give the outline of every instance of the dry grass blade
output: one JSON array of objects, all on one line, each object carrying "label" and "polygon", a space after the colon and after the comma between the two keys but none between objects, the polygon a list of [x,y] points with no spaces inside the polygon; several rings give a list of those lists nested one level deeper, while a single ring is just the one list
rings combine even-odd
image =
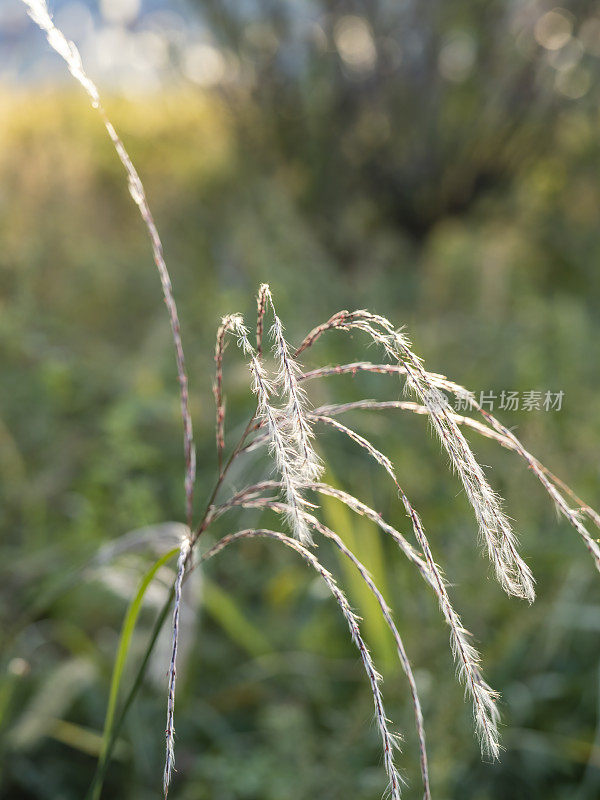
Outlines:
[{"label": "dry grass blade", "polygon": [[385,770],[389,781],[389,790],[393,800],[399,800],[401,793],[401,780],[394,762],[394,751],[397,747],[397,737],[389,730],[389,721],[386,715],[380,688],[381,677],[376,670],[369,651],[361,635],[358,619],[352,610],[344,594],[340,589],[332,575],[307,548],[297,541],[279,532],[267,529],[246,529],[222,538],[202,556],[202,561],[206,561],[234,542],[253,537],[265,537],[278,541],[296,551],[322,578],[337,602],[348,625],[352,639],[358,650],[372,690],[376,720],[382,741]]},{"label": "dry grass blade", "polygon": [[85,90],[93,106],[98,112],[127,175],[129,193],[137,206],[148,233],[168,312],[175,349],[184,435],[184,447],[186,466],[184,483],[186,503],[187,534],[182,543],[175,586],[175,603],[173,621],[173,638],[171,662],[169,670],[169,687],[166,736],[167,751],[164,780],[164,789],[166,798],[173,762],[173,723],[179,614],[181,602],[181,585],[191,547],[191,534],[193,511],[193,497],[196,469],[196,460],[191,417],[189,409],[188,381],[180,329],[180,323],[169,274],[164,257],[162,243],[147,201],[143,184],[124,145],[111,122],[101,102],[97,88],[85,73],[79,51],[54,24],[44,0],[23,0],[33,21],[44,31],[49,44],[65,61],[70,72]]},{"label": "dry grass blade", "polygon": [[32,20],[43,30],[51,47],[64,59],[72,75],[82,86],[88,95],[93,106],[98,112],[127,175],[129,191],[138,208],[149,235],[155,263],[159,274],[165,301],[168,310],[176,356],[184,434],[184,445],[186,464],[185,491],[186,501],[186,514],[188,527],[192,528],[193,496],[196,466],[192,424],[189,408],[188,382],[177,309],[173,295],[171,280],[164,258],[162,244],[151,212],[146,197],[142,182],[121,140],[109,119],[103,106],[96,86],[85,73],[79,52],[73,42],[68,41],[62,32],[54,25],[46,4],[46,0],[22,0],[27,7]]}]

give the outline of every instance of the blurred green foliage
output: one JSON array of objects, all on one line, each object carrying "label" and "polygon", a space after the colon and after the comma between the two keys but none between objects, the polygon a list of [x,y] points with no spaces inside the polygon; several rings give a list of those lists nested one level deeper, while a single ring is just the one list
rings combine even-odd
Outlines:
[{"label": "blurred green foliage", "polygon": [[[504,414],[530,450],[593,504],[598,505],[600,390],[598,115],[592,100],[548,99],[530,55],[509,74],[516,87],[491,115],[478,114],[482,97],[501,79],[495,59],[460,83],[434,78],[435,90],[421,109],[422,87],[347,72],[330,50],[312,63],[316,77],[278,81],[282,68],[268,59],[253,92],[205,97],[185,90],[128,102],[111,97],[106,105],[142,176],[164,241],[182,321],[198,450],[197,509],[211,492],[216,465],[211,391],[213,336],[222,313],[239,310],[252,320],[257,284],[268,280],[292,342],[342,307],[368,307],[406,325],[427,365],[476,390],[565,391],[562,411]],[[0,97],[0,479],[2,642],[0,787],[6,799],[82,798],[94,773],[121,623],[140,579],[156,558],[151,548],[133,550],[100,565],[96,553],[134,528],[182,518],[183,464],[173,348],[148,244],[106,135],[81,95],[35,93]],[[358,412],[350,421],[392,457],[451,583],[456,606],[481,647],[487,678],[502,694],[505,752],[499,765],[481,764],[436,602],[389,541],[330,501],[324,517],[358,552],[385,589],[412,660],[422,694],[435,798],[589,800],[600,795],[599,581],[583,547],[515,456],[469,436],[511,514],[538,583],[538,602],[531,608],[504,596],[477,550],[472,514],[423,418]],[[380,797],[384,782],[369,690],[336,606],[297,558],[267,542],[251,541],[223,553],[189,589],[178,692],[177,774],[172,795],[183,800],[294,800]],[[164,640],[119,740],[103,796],[131,800],[160,796],[167,663]],[[417,753],[408,688],[394,660],[393,643],[359,584],[325,542],[318,554],[335,571],[365,620],[364,628],[384,677],[388,710],[405,739],[399,762],[410,784],[405,796],[420,797]],[[392,485],[350,444],[325,430],[318,446],[338,484],[361,497],[404,532],[407,527]],[[309,386],[313,403],[364,397],[398,398],[401,387],[386,376],[335,377]],[[232,445],[253,409],[244,362],[230,345],[225,364],[228,444]],[[129,685],[172,575],[166,567],[148,592],[123,679]],[[377,357],[358,336],[330,335],[305,356],[307,366]],[[234,470],[232,486],[266,472],[258,453]],[[217,534],[259,521],[256,512],[232,513],[218,522]],[[500,4],[480,5],[472,29],[487,31]],[[446,19],[430,48],[436,53],[449,32],[465,22]],[[375,32],[387,19],[370,18]]]}]

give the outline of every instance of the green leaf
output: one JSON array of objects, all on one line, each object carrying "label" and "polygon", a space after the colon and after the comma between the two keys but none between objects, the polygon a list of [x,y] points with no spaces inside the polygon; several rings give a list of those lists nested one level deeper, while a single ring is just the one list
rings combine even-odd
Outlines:
[{"label": "green leaf", "polygon": [[205,610],[216,620],[235,643],[254,657],[261,656],[274,650],[259,628],[249,621],[231,595],[226,592],[217,584],[204,578],[203,587],[203,602]]},{"label": "green leaf", "polygon": [[[345,544],[365,566],[384,597],[389,603],[390,599],[386,589],[387,581],[387,573],[384,554],[378,529],[371,521],[354,514],[344,505],[334,498],[322,496],[320,500],[326,524],[343,539]],[[344,577],[344,584],[351,603],[360,609],[366,636],[372,646],[376,659],[388,669],[397,662],[394,644],[378,603],[356,568],[345,555],[336,550]],[[329,484],[336,486],[335,482],[329,479]]]},{"label": "green leaf", "polygon": [[122,627],[119,644],[113,668],[108,704],[106,714],[97,776],[92,786],[90,796],[94,800],[99,800],[105,763],[109,754],[109,744],[113,736],[113,726],[120,685],[128,653],[137,621],[146,591],[160,568],[178,554],[180,548],[174,548],[161,557],[142,578],[135,596],[130,604]]}]

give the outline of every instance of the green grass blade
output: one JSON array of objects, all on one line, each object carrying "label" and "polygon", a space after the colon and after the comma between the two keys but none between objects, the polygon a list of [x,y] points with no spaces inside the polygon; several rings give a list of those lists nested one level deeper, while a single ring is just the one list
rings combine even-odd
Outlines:
[{"label": "green grass blade", "polygon": [[137,591],[128,608],[122,627],[119,644],[113,668],[108,702],[102,739],[102,745],[98,765],[98,769],[88,797],[92,800],[99,800],[106,763],[110,757],[111,741],[116,733],[114,729],[114,719],[121,681],[130,645],[146,591],[160,568],[177,555],[179,548],[174,548],[161,557],[142,578]]},{"label": "green grass blade", "polygon": [[[365,518],[354,515],[336,499],[324,496],[320,500],[326,524],[340,536],[348,548],[354,552],[367,568],[384,597],[388,598],[387,583],[387,572],[379,532],[374,524]],[[396,662],[396,653],[393,641],[377,601],[353,565],[343,554],[338,553],[340,565],[344,578],[344,586],[352,603],[361,610],[365,632],[372,646],[378,662],[388,669],[393,668]],[[329,480],[330,485],[336,486],[335,481]]]},{"label": "green grass blade", "polygon": [[251,656],[256,657],[272,652],[273,648],[268,640],[259,628],[249,621],[235,600],[216,583],[203,578],[203,602],[205,611],[219,624],[236,644]]},{"label": "green grass blade", "polygon": [[160,632],[168,616],[169,611],[174,598],[174,588],[172,588],[168,598],[165,602],[157,619],[149,642],[134,681],[112,730],[104,762],[99,762],[89,791],[85,800],[91,800],[96,786],[102,784],[111,755],[126,716],[142,684],[146,669]]}]

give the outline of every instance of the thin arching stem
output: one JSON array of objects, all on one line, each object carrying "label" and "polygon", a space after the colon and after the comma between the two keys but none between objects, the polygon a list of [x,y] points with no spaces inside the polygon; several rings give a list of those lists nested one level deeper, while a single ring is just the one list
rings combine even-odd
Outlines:
[{"label": "thin arching stem", "polygon": [[371,687],[377,723],[382,741],[385,770],[389,780],[389,787],[392,800],[400,800],[401,788],[401,780],[394,762],[394,751],[397,747],[397,737],[389,730],[389,722],[384,708],[380,685],[381,678],[375,668],[369,651],[361,635],[358,619],[351,609],[348,601],[331,574],[319,561],[314,554],[298,541],[279,532],[267,529],[246,529],[222,538],[202,556],[202,561],[209,559],[234,542],[253,537],[263,537],[276,540],[299,553],[303,558],[322,578],[337,602],[348,625],[352,639],[358,650]]},{"label": "thin arching stem", "polygon": [[[398,658],[408,681],[412,699],[416,727],[419,744],[420,762],[424,791],[424,800],[431,800],[431,795],[428,762],[423,715],[417,687],[412,668],[401,637],[393,618],[391,610],[385,599],[375,583],[366,567],[345,544],[341,537],[325,525],[312,514],[304,513],[307,523],[316,531],[326,538],[332,541],[344,556],[353,563],[365,583],[375,598],[381,610],[383,618],[391,632],[395,642]],[[236,505],[248,508],[265,508],[284,515],[289,512],[284,504],[270,498],[254,497],[247,489],[244,494],[240,493],[233,499]]]}]

